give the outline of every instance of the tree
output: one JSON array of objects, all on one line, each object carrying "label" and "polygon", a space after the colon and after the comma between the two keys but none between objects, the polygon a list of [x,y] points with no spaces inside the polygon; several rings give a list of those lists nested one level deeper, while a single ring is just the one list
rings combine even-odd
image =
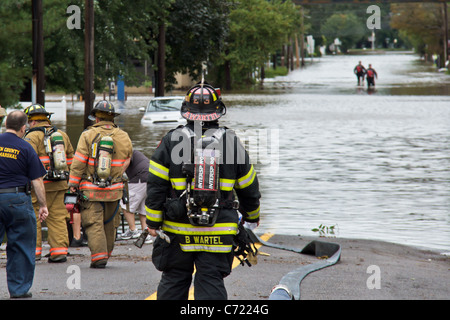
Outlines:
[{"label": "tree", "polygon": [[365,32],[365,27],[358,19],[356,15],[352,13],[346,14],[341,13],[337,13],[330,16],[322,26],[321,31],[328,41],[328,44],[332,44],[335,38],[339,38],[342,44],[340,49],[344,52],[353,47],[360,38],[364,36]]},{"label": "tree", "polygon": [[298,11],[291,1],[284,1],[249,0],[245,1],[237,2],[230,12],[229,18],[230,22],[229,27],[229,33],[224,50],[221,56],[216,59],[217,63],[223,66],[230,64],[231,75],[234,83],[242,83],[251,84],[253,80],[251,75],[266,62],[270,54],[276,51],[283,44],[288,40],[288,36],[292,33],[292,27],[296,18],[298,18]]},{"label": "tree", "polygon": [[178,72],[187,73],[196,80],[200,77],[204,64],[212,60],[219,55],[224,48],[224,42],[228,32],[228,16],[232,1],[218,0],[196,0],[194,4],[192,0],[176,0],[171,8],[168,17],[168,25],[166,35],[167,52],[166,59],[166,81],[170,84],[175,82],[174,74]]},{"label": "tree", "polygon": [[159,0],[155,1],[141,0],[130,0],[126,1],[112,0],[104,0],[95,2],[95,55],[96,59],[95,74],[95,88],[99,90],[104,88],[110,79],[116,79],[118,75],[122,75],[128,84],[131,85],[139,84],[140,80],[137,76],[134,60],[150,60],[153,52],[157,49],[156,36],[159,30],[158,17],[164,15],[172,0]]},{"label": "tree", "polygon": [[414,46],[419,53],[424,54],[426,53],[430,55],[437,53],[442,55],[443,53],[444,24],[442,11],[440,3],[408,3],[406,4],[391,4],[392,17],[391,22],[391,27],[402,31],[400,34],[406,37]]},{"label": "tree", "polygon": [[31,30],[31,2],[26,0],[16,1],[8,0],[0,1],[0,85],[0,104],[4,107],[15,105],[19,100],[19,96],[24,87],[27,80],[31,78],[32,72],[32,62],[31,49],[32,45]]},{"label": "tree", "polygon": [[[206,62],[209,72],[208,79],[223,79],[224,69],[229,70],[236,83],[253,82],[253,76],[276,50],[292,36],[300,21],[297,8],[290,0],[195,0],[93,0],[95,12],[95,70],[94,89],[98,91],[104,90],[110,80],[122,75],[128,85],[135,85],[141,82],[135,67],[135,61],[152,60],[155,68],[155,57],[158,47],[157,40],[161,26],[166,32],[165,51],[160,51],[165,58],[166,82],[173,83],[175,72],[187,72],[194,78],[198,78]],[[43,0],[44,24],[44,43],[46,92],[56,90],[68,93],[84,93],[84,0],[63,1],[59,0]],[[20,93],[31,78],[32,72],[31,0],[0,0],[0,7],[0,86],[0,101],[5,106],[15,104],[19,99]],[[80,28],[69,29],[66,22],[72,14],[66,11],[70,4],[80,7]]]},{"label": "tree", "polygon": [[[173,0],[156,0],[152,1],[144,0],[94,0],[95,16],[95,90],[103,90],[107,84],[109,79],[114,79],[119,75],[123,75],[129,85],[133,85],[139,82],[134,64],[135,59],[139,60],[150,59],[157,46],[155,36],[158,32],[158,17],[164,16]],[[66,12],[68,4],[78,5],[84,13],[84,0],[74,0],[70,2],[57,0],[44,0],[43,4],[44,22],[44,40],[45,70],[47,91],[54,90],[60,90],[68,93],[83,92],[84,88],[84,21],[80,29],[68,29],[66,23],[69,16]],[[17,103],[20,93],[31,78],[32,72],[31,0],[1,0],[0,5],[0,65],[1,69],[0,78],[0,101],[5,106]]]},{"label": "tree", "polygon": [[84,29],[68,29],[66,23],[68,16],[66,13],[67,7],[58,0],[45,0],[43,3],[44,21],[43,25],[44,31],[44,46],[46,85],[46,91],[62,91],[67,93],[83,92],[84,86]]}]

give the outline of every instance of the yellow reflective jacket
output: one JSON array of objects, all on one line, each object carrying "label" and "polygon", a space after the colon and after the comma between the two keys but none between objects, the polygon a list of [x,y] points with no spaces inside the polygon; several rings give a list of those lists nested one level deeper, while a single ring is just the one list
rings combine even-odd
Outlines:
[{"label": "yellow reflective jacket", "polygon": [[[165,231],[178,235],[182,251],[231,252],[233,239],[238,229],[238,218],[237,211],[226,205],[222,208],[214,225],[209,227],[192,225],[186,215],[178,219],[172,219],[166,214],[168,198],[177,199],[186,190],[187,184],[186,176],[182,171],[182,164],[176,159],[180,151],[177,130],[182,130],[183,126],[169,132],[161,141],[150,161],[147,188],[146,208],[147,224],[152,228],[156,229],[160,227]],[[240,205],[239,211],[243,214],[243,220],[250,222],[258,222],[260,218],[260,196],[258,178],[255,170],[246,151],[233,131],[229,129],[225,129],[223,144],[231,147],[224,147],[223,162],[219,166],[220,203],[225,204],[234,198],[235,193]],[[242,155],[240,161],[238,159],[238,155]]]}]

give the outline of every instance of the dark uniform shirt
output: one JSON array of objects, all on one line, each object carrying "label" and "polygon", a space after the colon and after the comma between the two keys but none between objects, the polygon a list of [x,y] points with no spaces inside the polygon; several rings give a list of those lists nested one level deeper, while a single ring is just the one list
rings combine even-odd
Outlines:
[{"label": "dark uniform shirt", "polygon": [[137,150],[133,150],[133,152],[130,164],[126,171],[126,173],[129,179],[129,183],[147,182],[149,171],[149,160],[144,154]]},{"label": "dark uniform shirt", "polygon": [[7,132],[0,135],[0,189],[25,186],[30,181],[42,177],[46,174],[46,171],[32,146],[27,142],[12,133]]}]

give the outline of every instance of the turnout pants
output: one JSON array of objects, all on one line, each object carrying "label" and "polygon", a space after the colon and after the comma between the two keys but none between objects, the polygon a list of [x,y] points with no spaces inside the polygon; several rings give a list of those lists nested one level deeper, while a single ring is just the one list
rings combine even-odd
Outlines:
[{"label": "turnout pants", "polygon": [[[48,228],[48,242],[50,246],[50,260],[65,257],[67,256],[69,243],[67,225],[67,221],[70,217],[64,203],[64,195],[67,190],[61,190],[59,191],[50,191],[46,192],[46,197],[49,214],[45,221]],[[36,215],[37,228],[36,257],[40,259],[42,252],[42,232],[41,228],[42,226],[38,216],[39,214],[39,207],[36,196],[33,194],[32,198],[34,211]]]},{"label": "turnout pants", "polygon": [[81,204],[81,220],[88,239],[88,245],[91,252],[91,265],[106,265],[108,258],[109,258],[114,247],[114,243],[116,236],[116,229],[120,221],[118,211],[119,200],[111,202],[101,202],[87,201]]},{"label": "turnout pants", "polygon": [[177,236],[167,233],[171,239],[171,244],[168,244],[158,236],[155,241],[152,256],[152,260],[158,270],[163,271],[161,279],[157,291],[157,300],[187,300],[195,265],[194,292],[194,298],[197,300],[227,300],[227,292],[224,283],[224,278],[230,274],[234,257],[233,252],[227,253],[193,252],[184,252],[181,250]]}]

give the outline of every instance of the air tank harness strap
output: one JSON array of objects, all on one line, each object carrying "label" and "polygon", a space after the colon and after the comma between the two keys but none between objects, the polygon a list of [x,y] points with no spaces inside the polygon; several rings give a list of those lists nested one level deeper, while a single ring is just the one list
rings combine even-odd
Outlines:
[{"label": "air tank harness strap", "polygon": [[[44,127],[40,126],[42,127],[35,127],[28,130],[25,135],[29,134],[30,133],[36,131],[40,131],[44,133],[45,136],[46,132],[49,136],[52,133],[57,131],[58,130],[56,126],[48,127]],[[46,128],[49,128],[49,131],[46,130]]]},{"label": "air tank harness strap", "polygon": [[[117,204],[116,208],[113,214],[110,218],[105,221],[104,220],[104,225],[105,225],[111,222],[114,218],[118,212],[119,211],[120,201],[118,201]],[[105,204],[104,202],[100,202],[101,206],[102,204],[103,209],[105,208]]]}]

